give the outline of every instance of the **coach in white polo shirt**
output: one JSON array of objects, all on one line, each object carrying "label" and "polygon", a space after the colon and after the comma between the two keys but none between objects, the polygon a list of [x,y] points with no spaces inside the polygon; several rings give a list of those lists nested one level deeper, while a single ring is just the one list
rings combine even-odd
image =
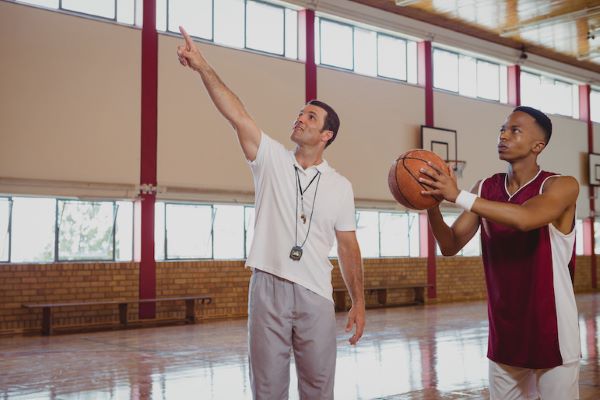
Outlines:
[{"label": "coach in white polo shirt", "polygon": [[336,237],[339,263],[353,306],[348,315],[346,330],[356,329],[349,342],[355,345],[362,335],[365,319],[362,262],[356,236],[354,200],[350,182],[334,170],[323,158],[323,152],[335,139],[339,126],[338,116],[329,105],[315,100],[306,104],[296,118],[291,137],[297,148],[291,152],[261,131],[236,95],[222,82],[184,30],[180,28],[186,43],[176,48],[180,63],[198,72],[214,104],[234,128],[253,173],[256,195],[256,218],[254,238],[246,265],[253,269],[249,292],[249,353],[251,386],[254,399],[288,399],[291,349],[293,348],[301,399],[333,399],[336,353],[336,331],[331,279],[332,265],[327,257]]}]

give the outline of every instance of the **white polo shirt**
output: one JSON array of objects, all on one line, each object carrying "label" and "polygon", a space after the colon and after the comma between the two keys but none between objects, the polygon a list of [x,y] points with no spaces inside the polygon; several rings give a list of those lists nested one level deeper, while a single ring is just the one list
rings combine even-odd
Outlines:
[{"label": "white polo shirt", "polygon": [[[296,283],[332,301],[331,271],[333,267],[329,260],[328,255],[334,243],[336,231],[355,231],[356,227],[353,191],[350,182],[328,165],[326,161],[304,170],[297,161],[293,152],[285,149],[282,144],[262,133],[256,159],[249,163],[254,177],[255,193],[255,224],[253,241],[246,263],[247,267],[256,268]],[[302,209],[295,168],[296,166],[303,191],[318,171],[322,174],[308,187],[303,197],[306,224],[301,219]],[[301,246],[306,237],[310,224],[310,231],[303,247],[303,255],[299,261],[290,259],[290,250],[296,245]],[[312,223],[309,221],[312,212]],[[297,240],[295,232],[297,226]]]}]

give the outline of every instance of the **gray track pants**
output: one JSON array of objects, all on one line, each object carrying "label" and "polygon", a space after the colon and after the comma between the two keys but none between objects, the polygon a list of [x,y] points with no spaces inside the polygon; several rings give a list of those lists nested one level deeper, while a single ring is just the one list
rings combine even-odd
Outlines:
[{"label": "gray track pants", "polygon": [[336,332],[334,306],[332,302],[299,285],[254,268],[250,283],[249,294],[249,316],[248,321],[250,378],[253,398],[257,400],[279,400],[288,398],[290,374],[290,349],[293,349],[298,378],[300,398],[304,400],[320,400],[333,399],[333,394],[336,358]]}]

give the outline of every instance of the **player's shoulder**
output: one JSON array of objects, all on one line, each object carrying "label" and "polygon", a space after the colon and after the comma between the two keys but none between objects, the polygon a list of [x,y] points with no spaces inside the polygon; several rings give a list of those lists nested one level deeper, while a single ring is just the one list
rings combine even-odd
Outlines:
[{"label": "player's shoulder", "polygon": [[579,184],[576,178],[572,176],[568,175],[553,174],[547,177],[544,182],[543,187],[543,191],[545,192],[557,190],[564,191],[572,191],[579,192]]}]

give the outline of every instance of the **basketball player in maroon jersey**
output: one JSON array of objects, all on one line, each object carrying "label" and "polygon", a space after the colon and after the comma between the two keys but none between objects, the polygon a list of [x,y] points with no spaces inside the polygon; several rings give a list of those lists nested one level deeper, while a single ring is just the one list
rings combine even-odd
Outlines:
[{"label": "basketball player in maroon jersey", "polygon": [[481,226],[482,253],[488,294],[489,339],[488,346],[490,399],[543,399],[570,400],[579,398],[578,384],[580,348],[577,314],[573,285],[576,202],[580,187],[575,178],[541,170],[536,160],[547,145],[552,132],[552,122],[543,112],[530,107],[516,107],[501,127],[498,142],[499,158],[508,162],[508,173],[499,173],[476,183],[470,192],[458,190],[455,177],[430,164],[422,171],[429,177],[419,179],[426,187],[422,194],[441,196],[446,200],[455,203],[465,210],[450,228],[444,221],[438,205],[428,210],[430,224],[443,254],[449,256],[454,255],[467,244]]}]

